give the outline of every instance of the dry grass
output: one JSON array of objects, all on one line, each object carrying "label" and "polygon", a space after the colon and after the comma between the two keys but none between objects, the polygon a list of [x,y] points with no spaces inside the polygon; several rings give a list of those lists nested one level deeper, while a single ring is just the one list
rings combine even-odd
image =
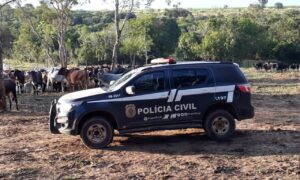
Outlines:
[{"label": "dry grass", "polygon": [[[253,70],[245,70],[253,88],[253,103],[256,109],[255,118],[237,123],[237,131],[233,140],[225,143],[220,143],[209,140],[202,130],[195,129],[139,133],[126,136],[115,136],[113,143],[105,150],[90,150],[81,143],[80,138],[63,135],[53,135],[49,133],[47,114],[39,113],[34,114],[30,113],[10,113],[0,114],[0,179],[221,179],[280,179],[295,180],[300,178],[300,94],[289,90],[280,90],[279,86],[285,86],[299,81],[299,73],[289,73],[285,74],[275,73],[257,73]],[[265,88],[257,88],[267,86],[274,91],[270,91]],[[268,84],[275,84],[272,89]]]},{"label": "dry grass", "polygon": [[248,68],[246,69],[242,69],[246,76],[252,86],[253,93],[263,95],[295,95],[300,94],[300,72],[289,71],[287,72],[282,73],[272,72],[258,71],[253,68]]}]

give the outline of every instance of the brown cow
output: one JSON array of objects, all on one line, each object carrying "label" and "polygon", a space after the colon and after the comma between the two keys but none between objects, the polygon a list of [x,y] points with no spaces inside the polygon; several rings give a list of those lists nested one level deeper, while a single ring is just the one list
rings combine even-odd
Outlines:
[{"label": "brown cow", "polygon": [[58,73],[58,75],[62,75],[66,77],[68,84],[73,87],[73,91],[75,91],[75,86],[79,86],[77,87],[83,89],[85,88],[86,89],[88,88],[89,80],[88,72],[86,70],[74,69],[74,68],[69,70],[65,68],[61,68]]}]

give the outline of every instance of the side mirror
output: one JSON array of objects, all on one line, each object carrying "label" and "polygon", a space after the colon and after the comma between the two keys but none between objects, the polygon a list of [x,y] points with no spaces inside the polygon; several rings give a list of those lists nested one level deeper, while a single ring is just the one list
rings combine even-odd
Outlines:
[{"label": "side mirror", "polygon": [[109,86],[110,86],[115,83],[115,80],[111,80],[109,84]]},{"label": "side mirror", "polygon": [[135,93],[135,87],[133,86],[127,86],[129,87],[125,87],[127,88],[125,89],[127,94],[130,95],[134,95]]}]

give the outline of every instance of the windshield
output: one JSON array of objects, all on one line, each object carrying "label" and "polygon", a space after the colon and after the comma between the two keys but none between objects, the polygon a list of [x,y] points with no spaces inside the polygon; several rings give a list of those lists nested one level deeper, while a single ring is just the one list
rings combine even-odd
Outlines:
[{"label": "windshield", "polygon": [[118,89],[122,86],[130,79],[132,79],[130,78],[134,76],[133,75],[138,71],[134,70],[133,70],[129,71],[129,72],[125,74],[111,85],[107,90],[108,91],[113,91]]}]

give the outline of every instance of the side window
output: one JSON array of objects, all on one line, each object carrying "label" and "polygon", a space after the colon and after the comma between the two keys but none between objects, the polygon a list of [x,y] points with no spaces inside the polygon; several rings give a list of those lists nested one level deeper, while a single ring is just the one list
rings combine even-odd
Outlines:
[{"label": "side window", "polygon": [[195,85],[197,85],[202,84],[206,82],[208,78],[208,71],[203,69],[198,69],[200,70],[196,70],[196,75],[197,79]]},{"label": "side window", "polygon": [[186,69],[182,70],[173,70],[173,75],[172,73],[174,86],[176,88],[181,88],[190,87],[202,84],[206,81],[208,77],[208,73],[206,70],[202,69]]},{"label": "side window", "polygon": [[136,94],[141,94],[146,93],[163,90],[165,89],[165,84],[164,73],[162,72],[155,72],[153,73],[145,74],[134,81],[133,85],[135,86],[135,90]]}]

